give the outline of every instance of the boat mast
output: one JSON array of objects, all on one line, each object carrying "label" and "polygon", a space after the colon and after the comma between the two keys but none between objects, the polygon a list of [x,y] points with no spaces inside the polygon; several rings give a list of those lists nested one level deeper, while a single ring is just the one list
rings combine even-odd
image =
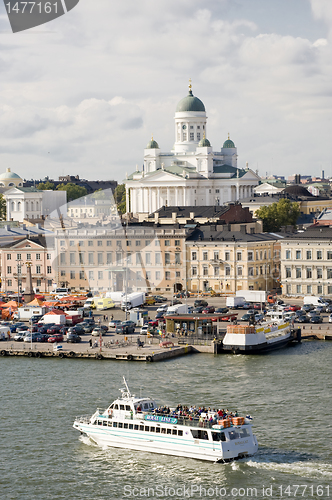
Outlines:
[{"label": "boat mast", "polygon": [[130,398],[131,396],[129,388],[126,381],[125,377],[123,375],[123,379],[127,392],[127,397]]}]

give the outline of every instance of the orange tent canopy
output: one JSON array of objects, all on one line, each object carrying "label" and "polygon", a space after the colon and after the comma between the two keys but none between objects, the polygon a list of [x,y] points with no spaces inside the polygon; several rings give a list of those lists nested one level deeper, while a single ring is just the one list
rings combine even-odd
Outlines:
[{"label": "orange tent canopy", "polygon": [[45,301],[44,303],[43,301],[43,306],[50,307],[52,307],[57,306],[61,304],[59,301]]},{"label": "orange tent canopy", "polygon": [[16,308],[18,307],[18,303],[16,301],[12,300],[8,302],[7,302],[5,306],[7,308],[11,307],[12,308]]},{"label": "orange tent canopy", "polygon": [[25,305],[28,306],[36,306],[38,307],[43,305],[43,301],[41,299],[35,298],[35,299],[27,304]]}]

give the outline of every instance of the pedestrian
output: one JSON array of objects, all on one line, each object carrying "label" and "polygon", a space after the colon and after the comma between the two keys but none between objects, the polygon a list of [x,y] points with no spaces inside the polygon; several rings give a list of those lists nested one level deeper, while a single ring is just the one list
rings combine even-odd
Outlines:
[{"label": "pedestrian", "polygon": [[92,339],[91,338],[89,339],[90,349],[92,346]]},{"label": "pedestrian", "polygon": [[111,319],[113,322],[114,317],[112,313],[111,315]]}]

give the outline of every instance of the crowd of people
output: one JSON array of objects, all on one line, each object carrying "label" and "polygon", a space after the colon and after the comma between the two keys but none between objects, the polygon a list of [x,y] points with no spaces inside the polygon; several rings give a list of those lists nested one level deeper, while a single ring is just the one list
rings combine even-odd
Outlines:
[{"label": "crowd of people", "polygon": [[165,415],[178,418],[183,418],[191,420],[207,421],[211,423],[215,423],[220,420],[229,418],[238,417],[238,412],[232,412],[227,409],[217,409],[209,407],[197,407],[194,405],[188,406],[178,405],[175,409],[171,409],[165,406],[163,407],[159,407],[153,411],[154,413],[160,415]]}]

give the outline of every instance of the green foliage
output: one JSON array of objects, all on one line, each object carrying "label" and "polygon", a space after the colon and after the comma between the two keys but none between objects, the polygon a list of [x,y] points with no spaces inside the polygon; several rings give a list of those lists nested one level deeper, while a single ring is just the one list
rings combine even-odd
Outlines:
[{"label": "green foliage", "polygon": [[98,200],[105,200],[106,198],[106,196],[104,191],[101,187],[100,189],[94,192],[91,196],[91,198]]},{"label": "green foliage", "polygon": [[0,195],[0,220],[6,220],[6,201],[3,195],[1,193]]},{"label": "green foliage", "polygon": [[123,215],[126,211],[126,195],[125,184],[118,184],[114,191],[114,199],[117,206],[118,213]]},{"label": "green foliage", "polygon": [[42,190],[53,190],[55,189],[55,185],[49,181],[48,181],[44,183],[40,183],[37,185],[37,189]]},{"label": "green foliage", "polygon": [[296,222],[300,214],[299,204],[295,202],[291,202],[287,199],[281,198],[278,203],[274,203],[269,206],[263,206],[259,208],[256,212],[256,217],[263,221],[263,230],[267,232],[271,232],[280,231],[282,226],[291,225],[296,227]]},{"label": "green foliage", "polygon": [[79,186],[75,184],[71,183],[66,183],[68,184],[61,184],[57,186],[57,190],[67,191],[67,201],[69,202],[87,195],[87,191],[85,187]]}]

